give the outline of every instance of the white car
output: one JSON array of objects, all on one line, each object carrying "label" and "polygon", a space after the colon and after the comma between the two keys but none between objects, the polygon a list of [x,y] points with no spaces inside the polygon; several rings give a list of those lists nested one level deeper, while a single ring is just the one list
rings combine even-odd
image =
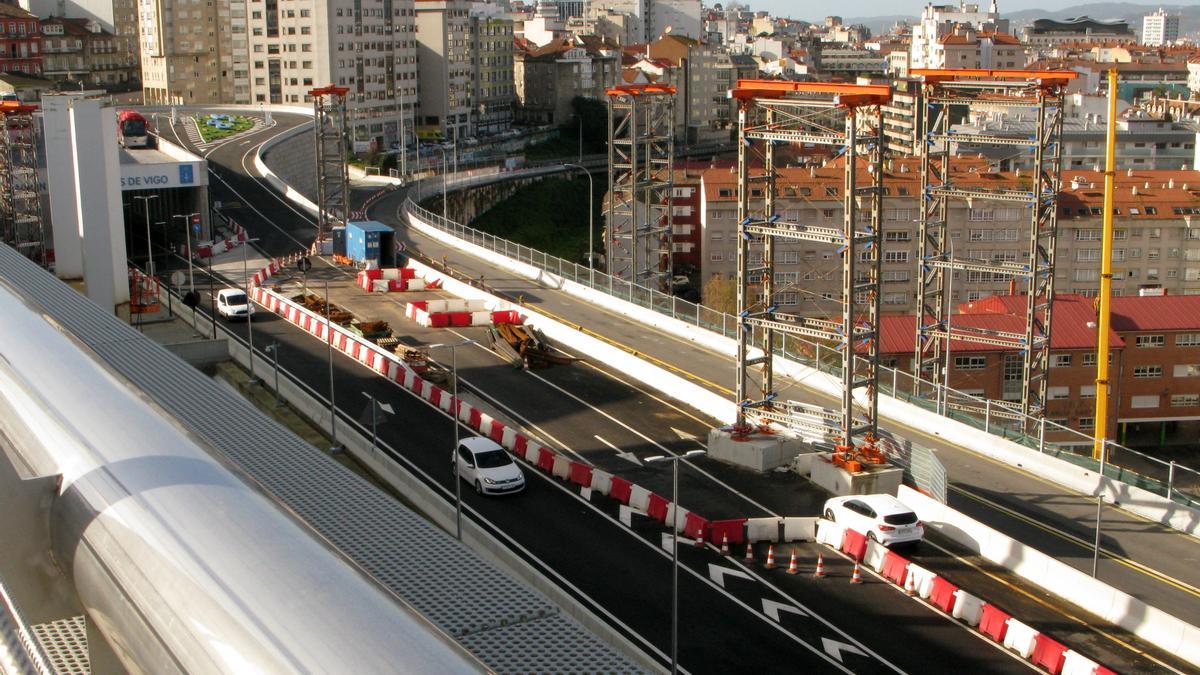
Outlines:
[{"label": "white car", "polygon": [[255,311],[252,303],[248,302],[248,298],[243,290],[226,288],[218,291],[216,301],[216,309],[219,314],[229,319],[240,318],[248,319]]},{"label": "white car", "polygon": [[914,512],[893,496],[885,494],[855,495],[832,498],[825,503],[824,515],[826,519],[839,523],[885,545],[918,542],[924,537],[923,525]]},{"label": "white car", "polygon": [[525,479],[522,471],[509,455],[505,449],[490,439],[479,437],[472,437],[461,441],[452,461],[452,471],[462,479],[473,485],[476,493],[489,495],[504,494],[519,492],[525,488]]}]

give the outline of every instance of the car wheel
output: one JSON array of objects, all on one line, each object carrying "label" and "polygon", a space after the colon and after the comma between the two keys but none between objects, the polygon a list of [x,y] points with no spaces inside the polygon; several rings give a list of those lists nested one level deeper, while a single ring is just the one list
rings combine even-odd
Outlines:
[{"label": "car wheel", "polygon": [[475,481],[474,488],[475,486],[475,492],[480,495],[484,494],[483,493],[483,489],[481,484],[479,481]]},{"label": "car wheel", "polygon": [[827,509],[825,513],[825,519],[835,523],[836,520],[832,509]]}]

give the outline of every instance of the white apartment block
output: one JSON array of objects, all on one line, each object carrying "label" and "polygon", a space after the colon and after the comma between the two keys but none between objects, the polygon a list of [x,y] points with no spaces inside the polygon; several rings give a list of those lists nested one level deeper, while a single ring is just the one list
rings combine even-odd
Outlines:
[{"label": "white apartment block", "polygon": [[419,77],[421,85],[417,125],[417,132],[422,138],[456,140],[474,136],[473,114],[478,112],[473,97],[470,24],[470,3],[465,0],[416,0],[416,37],[419,47]]},{"label": "white apartment block", "polygon": [[1160,46],[1175,43],[1179,38],[1179,32],[1180,16],[1168,14],[1164,9],[1160,9],[1143,17],[1142,38],[1142,43],[1149,46]]},{"label": "white apartment block", "polygon": [[248,0],[247,102],[269,104],[305,104],[311,102],[310,90],[331,84],[350,88],[347,97],[348,121],[355,151],[360,152],[382,147],[399,140],[402,126],[407,137],[418,95],[414,4],[412,0]]},{"label": "white apartment block", "polygon": [[148,104],[237,103],[234,95],[232,26],[235,7],[244,7],[244,0],[214,3],[210,0],[141,0],[139,11],[143,90]]}]

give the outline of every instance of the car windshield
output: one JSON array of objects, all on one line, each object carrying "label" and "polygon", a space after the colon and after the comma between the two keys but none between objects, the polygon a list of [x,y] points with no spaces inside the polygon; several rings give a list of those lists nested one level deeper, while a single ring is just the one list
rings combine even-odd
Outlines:
[{"label": "car windshield", "polygon": [[911,512],[906,512],[902,513],[892,514],[884,516],[884,522],[893,525],[908,525],[916,523],[918,519],[915,513]]},{"label": "car windshield", "polygon": [[505,466],[512,463],[512,461],[504,450],[490,450],[476,454],[476,460],[478,468],[495,468]]},{"label": "car windshield", "polygon": [[246,294],[238,292],[240,293],[231,293],[226,296],[226,302],[230,305],[242,305],[246,304]]}]

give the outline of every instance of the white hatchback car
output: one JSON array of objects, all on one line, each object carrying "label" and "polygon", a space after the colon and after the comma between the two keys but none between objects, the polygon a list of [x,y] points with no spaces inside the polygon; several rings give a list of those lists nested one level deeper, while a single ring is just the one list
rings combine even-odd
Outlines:
[{"label": "white hatchback car", "polygon": [[239,318],[248,320],[255,311],[252,303],[248,302],[247,296],[243,290],[227,288],[218,291],[216,301],[216,309],[219,314],[229,319]]},{"label": "white hatchback car", "polygon": [[924,537],[923,525],[914,512],[893,496],[885,494],[855,495],[832,498],[825,503],[824,515],[826,519],[839,523],[885,545],[918,542]]},{"label": "white hatchback car", "polygon": [[522,471],[503,448],[492,440],[481,437],[472,437],[461,441],[452,464],[452,470],[462,479],[473,485],[475,490],[479,494],[493,495],[519,492],[525,488],[525,479]]}]

